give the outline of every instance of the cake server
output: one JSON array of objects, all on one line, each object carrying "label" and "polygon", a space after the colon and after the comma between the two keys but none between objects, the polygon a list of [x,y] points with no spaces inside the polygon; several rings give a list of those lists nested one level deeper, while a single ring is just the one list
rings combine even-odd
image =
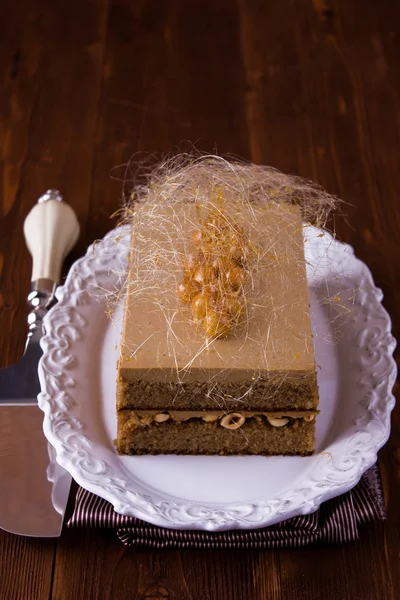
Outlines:
[{"label": "cake server", "polygon": [[60,534],[72,477],[56,462],[54,449],[49,445],[43,433],[43,414],[37,403],[37,395],[40,390],[38,375],[38,363],[41,356],[40,340],[43,334],[42,319],[54,301],[54,293],[60,278],[61,267],[65,257],[75,244],[79,234],[79,225],[73,209],[62,201],[60,193],[55,190],[48,190],[29,213],[24,223],[24,233],[26,242],[33,259],[31,291],[27,299],[32,309],[28,316],[28,334],[24,354],[19,363],[0,370],[0,527],[12,533],[29,536],[46,537],[56,537]]}]

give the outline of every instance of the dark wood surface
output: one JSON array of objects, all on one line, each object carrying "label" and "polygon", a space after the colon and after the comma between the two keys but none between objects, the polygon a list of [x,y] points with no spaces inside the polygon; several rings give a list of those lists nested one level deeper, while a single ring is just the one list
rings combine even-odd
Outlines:
[{"label": "dark wood surface", "polygon": [[[83,235],[68,264],[113,225],[110,215],[118,208],[130,182],[122,183],[126,165],[133,155],[129,173],[133,177],[140,151],[160,154],[195,143],[199,150],[229,153],[316,180],[349,203],[335,225],[339,237],[353,245],[358,256],[369,264],[376,282],[385,291],[384,303],[392,318],[395,337],[400,335],[400,23],[399,2],[387,0],[135,0],[34,0],[4,0],[0,5],[0,67],[3,83],[0,96],[1,189],[0,196],[0,365],[10,364],[21,356],[25,335],[26,298],[30,274],[30,257],[23,244],[22,221],[40,194],[49,187],[60,188],[79,216]],[[64,531],[59,541],[27,539],[0,532],[0,599],[134,599],[163,597],[179,600],[293,599],[300,600],[381,600],[400,599],[400,406],[393,413],[391,438],[380,455],[388,517],[387,523],[366,525],[357,544],[316,549],[269,551],[158,551],[126,549],[111,532]]]}]

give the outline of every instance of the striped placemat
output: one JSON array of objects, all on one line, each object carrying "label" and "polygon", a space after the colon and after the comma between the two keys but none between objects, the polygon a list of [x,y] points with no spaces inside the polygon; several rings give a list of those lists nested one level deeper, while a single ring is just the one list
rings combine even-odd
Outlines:
[{"label": "striped placemat", "polygon": [[78,490],[73,515],[67,523],[69,527],[101,527],[115,529],[121,541],[127,545],[140,545],[155,548],[269,548],[302,547],[314,544],[329,543],[342,543],[358,539],[359,525],[374,520],[381,520],[385,518],[384,503],[378,467],[375,465],[364,474],[357,486],[350,491],[321,505],[319,510],[310,515],[296,517],[269,527],[250,530],[238,530],[219,532],[212,532],[192,530],[177,530],[158,527],[138,519],[117,514],[110,503],[82,488]]}]

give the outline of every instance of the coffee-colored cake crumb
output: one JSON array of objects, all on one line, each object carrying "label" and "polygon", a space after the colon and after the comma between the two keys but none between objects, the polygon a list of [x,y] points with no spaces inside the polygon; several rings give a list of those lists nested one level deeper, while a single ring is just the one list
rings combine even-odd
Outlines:
[{"label": "coffee-colored cake crumb", "polygon": [[146,426],[137,426],[130,416],[130,411],[123,411],[119,413],[118,435],[116,445],[118,453],[135,455],[148,454],[201,454],[205,455],[210,454],[228,455],[232,454],[291,455],[310,455],[314,449],[314,442],[315,420],[307,422],[303,419],[293,419],[287,425],[280,427],[275,427],[269,424],[266,419],[259,421],[255,419],[248,419],[240,428],[232,430],[224,428],[217,422],[206,422],[202,420],[175,421],[171,420]]}]

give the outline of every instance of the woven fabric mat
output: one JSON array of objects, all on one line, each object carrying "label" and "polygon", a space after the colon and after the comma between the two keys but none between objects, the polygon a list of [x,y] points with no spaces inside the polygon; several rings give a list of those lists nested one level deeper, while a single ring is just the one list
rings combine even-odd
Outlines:
[{"label": "woven fabric mat", "polygon": [[290,519],[272,526],[258,529],[215,532],[192,530],[178,530],[159,527],[135,518],[117,514],[110,503],[82,488],[78,489],[73,515],[66,524],[70,527],[114,528],[120,540],[127,545],[147,546],[153,548],[271,548],[302,547],[321,543],[333,544],[357,540],[360,525],[369,521],[385,519],[384,503],[378,467],[375,465],[364,474],[357,486],[350,491],[338,497],[323,503],[317,511],[311,514]]}]

